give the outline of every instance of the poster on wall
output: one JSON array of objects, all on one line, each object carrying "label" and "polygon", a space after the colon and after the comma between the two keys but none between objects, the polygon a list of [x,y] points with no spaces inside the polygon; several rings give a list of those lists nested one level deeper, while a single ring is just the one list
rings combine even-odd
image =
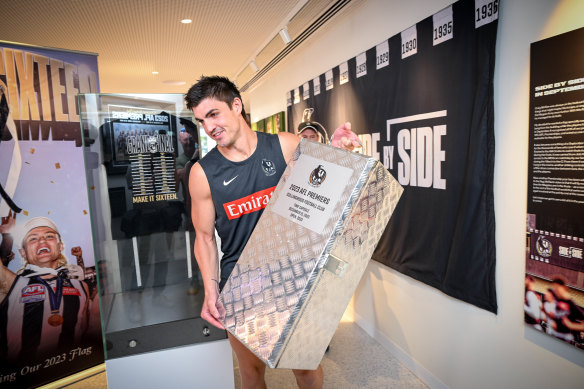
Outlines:
[{"label": "poster on wall", "polygon": [[259,132],[265,132],[266,127],[265,124],[265,119],[262,119],[256,122],[257,130]]},{"label": "poster on wall", "polygon": [[5,387],[37,387],[101,363],[104,359],[97,285],[82,141],[77,103],[77,93],[98,92],[97,56],[93,54],[38,48],[0,42],[0,214],[1,218],[0,267],[0,386]]},{"label": "poster on wall", "polygon": [[524,316],[527,325],[579,348],[584,348],[584,161],[584,54],[584,28],[563,34],[531,44],[529,154],[525,293]]},{"label": "poster on wall", "polygon": [[285,124],[285,115],[284,111],[278,113],[273,115],[274,117],[274,133],[284,132],[286,131]]},{"label": "poster on wall", "polygon": [[495,281],[495,222],[493,200],[494,136],[493,81],[499,4],[497,0],[461,0],[331,69],[287,93],[288,109],[288,128],[295,129],[302,120],[305,108],[313,108],[312,119],[324,125],[329,135],[342,123],[348,120],[364,145],[362,152],[379,160],[404,188],[404,193],[373,255],[373,259],[456,298],[492,312],[497,313]]},{"label": "poster on wall", "polygon": [[265,125],[265,132],[271,134],[275,133],[274,130],[274,117],[272,116],[270,116],[264,119]]},{"label": "poster on wall", "polygon": [[275,134],[285,131],[285,114],[283,111],[265,118],[253,123],[251,127],[253,131],[257,131]]}]

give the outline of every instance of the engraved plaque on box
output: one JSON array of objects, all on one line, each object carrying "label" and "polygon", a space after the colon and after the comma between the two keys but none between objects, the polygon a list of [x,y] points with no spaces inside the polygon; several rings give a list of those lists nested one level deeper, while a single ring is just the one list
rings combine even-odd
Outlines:
[{"label": "engraved plaque on box", "polygon": [[358,283],[402,193],[403,189],[378,161],[366,156],[314,142],[302,140],[276,188],[224,288],[219,299],[225,310],[225,315],[222,321],[226,329],[270,367],[301,369],[313,369],[317,368]]}]

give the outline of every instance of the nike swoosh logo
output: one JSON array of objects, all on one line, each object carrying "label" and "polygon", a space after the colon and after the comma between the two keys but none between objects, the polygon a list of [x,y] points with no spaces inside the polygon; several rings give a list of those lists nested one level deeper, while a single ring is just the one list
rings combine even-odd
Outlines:
[{"label": "nike swoosh logo", "polygon": [[234,177],[228,181],[225,181],[224,179],[223,185],[226,186],[228,185],[238,177],[239,176],[236,176]]}]

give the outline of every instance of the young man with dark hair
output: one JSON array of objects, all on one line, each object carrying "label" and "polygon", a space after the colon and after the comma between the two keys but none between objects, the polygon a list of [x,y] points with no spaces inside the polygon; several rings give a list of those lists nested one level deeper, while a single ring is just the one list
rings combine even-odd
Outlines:
[{"label": "young man with dark hair", "polygon": [[[196,120],[200,123],[207,135],[217,142],[217,146],[194,165],[190,172],[189,187],[192,203],[191,212],[196,233],[195,246],[195,256],[202,274],[205,294],[201,317],[218,328],[224,328],[218,319],[220,315],[217,306],[217,299],[264,209],[266,204],[261,203],[255,208],[240,212],[241,207],[236,206],[252,196],[271,196],[286,166],[299,142],[299,138],[291,133],[266,134],[252,131],[245,119],[245,112],[241,96],[234,84],[223,76],[202,77],[185,95],[186,106],[193,111]],[[229,334],[230,343],[238,359],[243,388],[265,388],[265,364],[236,339]],[[300,388],[322,388],[323,376],[322,366],[315,370],[293,370]],[[335,132],[337,138],[333,142],[351,150],[359,144],[357,136],[350,131],[350,124],[346,123]],[[214,233],[216,227],[220,239],[223,256],[219,265],[217,246]]]}]

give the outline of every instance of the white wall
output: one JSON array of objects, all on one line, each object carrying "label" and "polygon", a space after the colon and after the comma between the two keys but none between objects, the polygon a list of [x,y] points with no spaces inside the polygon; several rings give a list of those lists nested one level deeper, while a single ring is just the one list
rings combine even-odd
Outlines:
[{"label": "white wall", "polygon": [[[584,352],[523,326],[524,240],[527,174],[529,59],[530,43],[584,26],[584,0],[502,0],[499,23],[495,84],[495,133],[496,137],[495,192],[497,268],[496,274],[499,314],[495,315],[449,297],[434,289],[372,261],[356,292],[348,312],[367,331],[390,350],[431,387],[470,388],[584,388]],[[432,14],[453,1],[446,0],[356,0],[271,72],[245,96],[251,106],[252,121],[286,109],[285,92],[318,75]]]}]

